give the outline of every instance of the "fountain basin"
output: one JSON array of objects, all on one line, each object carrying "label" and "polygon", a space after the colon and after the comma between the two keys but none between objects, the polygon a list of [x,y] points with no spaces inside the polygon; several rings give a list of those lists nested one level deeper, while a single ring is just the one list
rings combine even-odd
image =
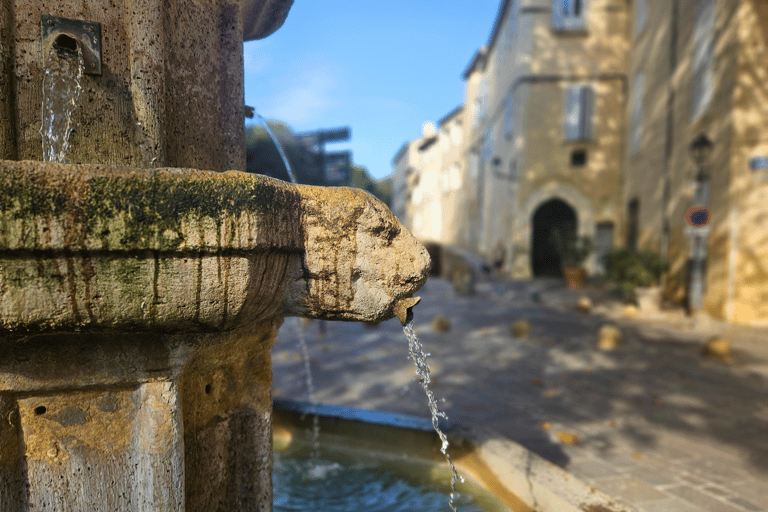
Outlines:
[{"label": "fountain basin", "polygon": [[183,332],[227,330],[270,317],[295,315],[334,320],[380,321],[394,316],[396,303],[412,294],[425,280],[429,261],[426,253],[382,203],[361,190],[290,185],[267,177],[237,172],[218,173],[177,169],[140,170],[102,166],[0,161],[0,266],[0,331],[25,333],[88,330]]},{"label": "fountain basin", "polygon": [[[479,497],[478,502],[488,510],[507,510],[517,512],[634,512],[631,508],[587,485],[565,471],[503,436],[481,428],[465,428],[444,424],[444,430],[449,438],[451,459],[467,483],[458,485],[459,492],[469,492]],[[432,481],[449,483],[451,472],[440,450],[440,441],[429,419],[340,406],[322,404],[314,407],[320,419],[320,440],[324,449],[349,457],[372,458],[388,461],[388,465],[400,466],[401,472],[428,473]],[[275,398],[273,414],[273,443],[276,450],[294,451],[312,442],[308,429],[311,422],[312,404]]]}]

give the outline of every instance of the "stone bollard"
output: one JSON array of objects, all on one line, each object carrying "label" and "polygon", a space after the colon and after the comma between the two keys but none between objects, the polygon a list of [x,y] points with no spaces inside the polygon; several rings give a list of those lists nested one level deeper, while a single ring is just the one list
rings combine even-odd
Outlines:
[{"label": "stone bollard", "polygon": [[621,342],[621,333],[619,328],[614,325],[607,324],[600,327],[598,331],[597,348],[603,351],[611,351],[617,348]]},{"label": "stone bollard", "polygon": [[721,336],[714,336],[706,341],[705,345],[702,351],[702,354],[707,357],[721,361],[721,362],[730,363],[733,357],[733,351],[729,340]]},{"label": "stone bollard", "polygon": [[433,320],[431,325],[433,330],[437,332],[444,333],[449,332],[451,328],[451,323],[448,317],[441,315],[437,315]]},{"label": "stone bollard", "polygon": [[529,321],[525,319],[520,319],[515,321],[511,329],[511,332],[514,338],[526,338],[530,335],[531,329],[531,325]]},{"label": "stone bollard", "polygon": [[583,313],[589,313],[592,309],[593,305],[591,300],[587,296],[583,296],[578,299],[577,304],[577,310]]}]

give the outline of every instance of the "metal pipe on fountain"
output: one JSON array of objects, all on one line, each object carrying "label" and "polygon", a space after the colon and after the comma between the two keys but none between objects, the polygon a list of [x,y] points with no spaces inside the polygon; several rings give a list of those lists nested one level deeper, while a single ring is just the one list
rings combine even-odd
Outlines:
[{"label": "metal pipe on fountain", "polygon": [[66,52],[76,52],[79,47],[83,54],[84,68],[83,73],[91,75],[102,75],[102,60],[101,27],[100,23],[81,20],[76,20],[44,14],[41,18],[43,63],[52,49],[60,54]]}]

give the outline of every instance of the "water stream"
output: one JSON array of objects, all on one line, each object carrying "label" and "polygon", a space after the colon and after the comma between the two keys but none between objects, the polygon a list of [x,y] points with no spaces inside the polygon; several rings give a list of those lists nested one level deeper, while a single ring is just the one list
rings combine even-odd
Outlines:
[{"label": "water stream", "polygon": [[43,160],[50,162],[69,163],[66,154],[69,147],[69,140],[72,129],[72,116],[76,109],[82,88],[81,84],[84,68],[84,62],[82,52],[78,44],[75,50],[71,50],[52,47],[46,57],[44,68],[41,136],[42,134]]},{"label": "water stream", "polygon": [[[449,496],[449,505],[453,512],[458,512],[456,500],[459,495],[456,490],[457,481],[463,483],[464,479],[458,473],[447,451],[449,444],[447,438],[438,426],[438,417],[448,418],[444,413],[438,409],[436,400],[428,385],[431,381],[429,368],[423,348],[413,328],[413,319],[404,326],[404,332],[408,340],[410,357],[415,362],[422,387],[427,395],[433,426],[440,438],[442,443],[441,450],[451,468],[452,473],[451,482],[451,492]],[[301,319],[297,319],[297,332],[304,362],[305,376],[313,420],[312,443],[312,458],[314,465],[308,471],[310,477],[320,472],[324,477],[327,466],[319,464],[318,460],[320,451],[319,436],[319,418],[316,413],[317,401],[314,396],[314,389],[309,357],[304,330]],[[264,127],[281,155],[287,172],[292,182],[297,183],[286,155],[279,141],[269,127],[265,119],[260,114],[255,113],[256,117]]]},{"label": "water stream", "polygon": [[315,397],[309,354],[305,336],[305,332],[301,320],[296,318],[297,331],[304,364],[306,385],[307,387],[309,401],[311,406],[310,411],[312,415],[312,460],[317,461],[319,454],[320,447],[319,438],[320,431],[319,422],[319,418],[316,412],[318,402]]},{"label": "water stream", "polygon": [[417,369],[416,371],[420,378],[420,382],[426,394],[432,418],[432,423],[435,430],[440,438],[442,443],[441,450],[451,468],[452,473],[451,482],[451,491],[449,499],[449,505],[454,512],[457,512],[455,501],[457,496],[456,487],[456,481],[463,483],[464,479],[458,473],[447,451],[449,444],[447,438],[439,427],[438,422],[439,417],[447,419],[446,414],[438,409],[436,400],[433,393],[428,386],[431,381],[430,371],[423,348],[413,328],[413,321],[412,319],[402,328],[405,334],[409,344],[409,350],[410,356],[416,365]]},{"label": "water stream", "polygon": [[277,138],[269,127],[267,122],[258,112],[254,112],[255,116],[263,126],[275,145],[282,159],[285,166],[286,171],[292,183],[296,184],[297,182],[296,178],[293,172],[287,157],[282,146],[279,142]]},{"label": "water stream", "polygon": [[[305,374],[305,378],[309,401],[311,405],[310,411],[312,415],[312,460],[317,461],[320,447],[319,438],[320,431],[319,424],[319,418],[316,413],[316,409],[318,404],[314,394],[314,389],[308,349],[305,337],[305,332],[300,318],[296,318],[296,329],[304,364]],[[287,173],[290,178],[292,183],[296,184],[297,181],[283,148],[279,141],[269,127],[265,119],[255,111],[255,116],[264,127],[277,149],[282,158]]]}]

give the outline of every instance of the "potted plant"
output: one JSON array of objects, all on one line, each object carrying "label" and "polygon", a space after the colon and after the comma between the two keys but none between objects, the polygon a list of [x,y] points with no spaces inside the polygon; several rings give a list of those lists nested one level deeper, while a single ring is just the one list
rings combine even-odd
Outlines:
[{"label": "potted plant", "polygon": [[627,249],[617,249],[611,251],[604,257],[607,279],[616,284],[624,297],[633,299],[641,309],[652,310],[658,308],[661,298],[661,290],[659,284],[661,276],[668,270],[669,266],[665,259],[651,251],[635,251]]},{"label": "potted plant", "polygon": [[583,266],[583,263],[592,251],[592,243],[590,238],[585,236],[578,237],[573,226],[569,225],[564,225],[554,229],[552,233],[552,241],[559,256],[560,256],[561,268],[568,287],[573,288],[582,288],[586,279],[586,270]]}]

